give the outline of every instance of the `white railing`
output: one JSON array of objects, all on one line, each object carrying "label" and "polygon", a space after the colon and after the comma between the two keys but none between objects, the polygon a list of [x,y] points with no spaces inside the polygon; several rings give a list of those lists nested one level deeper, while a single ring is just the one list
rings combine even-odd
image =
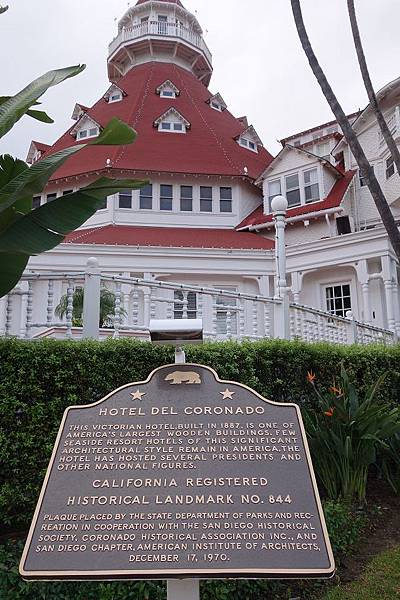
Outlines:
[{"label": "white railing", "polygon": [[169,37],[182,39],[199,49],[203,51],[210,64],[212,64],[212,55],[208,47],[203,38],[192,30],[187,28],[182,25],[168,22],[151,21],[147,21],[139,24],[124,28],[122,30],[109,46],[109,55],[111,56],[122,43],[134,40],[138,38],[146,36]]},{"label": "white railing", "polygon": [[353,317],[352,313],[348,312],[346,318],[333,315],[313,308],[291,303],[289,312],[290,326],[290,338],[311,342],[326,342],[340,344],[349,344],[356,343],[364,345],[372,343],[378,343],[391,344],[395,342],[395,336],[392,331],[379,328],[363,323],[356,321]]},{"label": "white railing", "polygon": [[[75,289],[90,286],[89,277],[100,277],[102,287],[114,293],[114,307],[100,330],[95,325],[97,338],[130,336],[149,340],[149,323],[151,319],[196,318],[203,320],[205,338],[211,340],[258,340],[267,338],[282,337],[288,322],[289,338],[311,342],[327,342],[341,344],[358,343],[362,344],[377,343],[391,344],[396,341],[393,332],[356,322],[350,314],[347,318],[337,317],[315,309],[291,303],[286,314],[281,300],[258,295],[244,294],[216,288],[102,274],[97,270],[91,271],[70,273],[34,273],[23,276],[18,286],[7,296],[0,300],[0,335],[31,339],[46,337],[70,338],[75,339],[87,336],[88,325],[74,318],[73,306]],[[56,316],[56,308],[63,296],[66,307],[65,313],[61,319]],[[99,296],[89,293],[85,296],[94,308],[99,305]]]}]

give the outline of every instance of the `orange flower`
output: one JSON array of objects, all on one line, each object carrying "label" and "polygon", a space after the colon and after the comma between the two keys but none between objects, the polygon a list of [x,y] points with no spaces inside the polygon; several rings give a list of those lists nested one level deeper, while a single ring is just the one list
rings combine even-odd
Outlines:
[{"label": "orange flower", "polygon": [[330,407],[329,411],[325,412],[324,411],[324,415],[329,417],[333,417],[335,409],[335,407]]},{"label": "orange flower", "polygon": [[312,384],[313,384],[316,378],[316,374],[311,371],[308,371],[307,376],[307,381]]},{"label": "orange flower", "polygon": [[329,389],[330,392],[333,393],[339,397],[343,395],[343,390],[340,388],[336,388],[335,386],[331,386]]}]

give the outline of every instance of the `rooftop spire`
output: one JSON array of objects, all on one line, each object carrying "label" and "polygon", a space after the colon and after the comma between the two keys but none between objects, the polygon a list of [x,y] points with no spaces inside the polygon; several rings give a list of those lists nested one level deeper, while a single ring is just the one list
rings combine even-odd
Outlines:
[{"label": "rooftop spire", "polygon": [[118,36],[110,43],[108,65],[110,81],[116,82],[132,68],[147,62],[166,62],[173,63],[190,71],[208,87],[212,72],[212,55],[203,38],[203,31],[195,15],[191,14],[182,4],[180,0],[138,0],[135,6],[129,8],[119,22],[118,27]]}]

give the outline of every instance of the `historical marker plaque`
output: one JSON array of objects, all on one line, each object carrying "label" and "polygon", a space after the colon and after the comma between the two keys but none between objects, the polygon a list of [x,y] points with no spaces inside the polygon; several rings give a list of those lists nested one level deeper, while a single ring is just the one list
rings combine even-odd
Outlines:
[{"label": "historical marker plaque", "polygon": [[202,578],[255,577],[260,578],[331,577],[335,568],[299,409],[296,405],[271,403],[244,385],[220,380],[212,369],[197,365],[171,365],[155,370],[146,382],[125,385],[94,405],[67,408],[64,416],[21,561],[20,572],[25,579],[148,579],[181,577]]}]

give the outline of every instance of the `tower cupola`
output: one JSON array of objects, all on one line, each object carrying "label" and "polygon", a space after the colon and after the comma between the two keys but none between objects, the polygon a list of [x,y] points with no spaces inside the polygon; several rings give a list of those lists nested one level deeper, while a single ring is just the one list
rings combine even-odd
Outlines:
[{"label": "tower cupola", "polygon": [[137,4],[126,12],[118,24],[118,34],[109,46],[108,69],[109,77],[112,82],[116,82],[132,68],[150,61],[173,63],[190,71],[208,87],[212,73],[212,55],[203,38],[203,31],[196,17],[187,10],[179,0],[138,0]]}]

